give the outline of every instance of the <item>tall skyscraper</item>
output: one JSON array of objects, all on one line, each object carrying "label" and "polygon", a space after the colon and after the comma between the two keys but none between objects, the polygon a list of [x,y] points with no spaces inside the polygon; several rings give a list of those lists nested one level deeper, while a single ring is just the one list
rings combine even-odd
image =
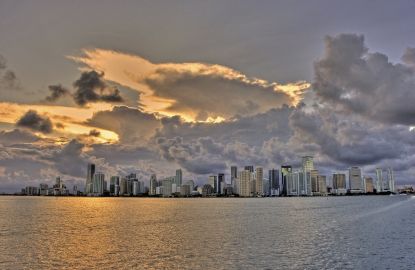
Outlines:
[{"label": "tall skyscraper", "polygon": [[214,193],[217,193],[218,188],[218,184],[217,177],[216,175],[211,175],[210,177],[209,175],[208,184],[212,186]]},{"label": "tall skyscraper", "polygon": [[315,169],[311,170],[310,171],[311,188],[311,190],[314,193],[319,193],[318,181],[319,171]]},{"label": "tall skyscraper", "polygon": [[156,174],[152,174],[150,178],[150,182],[149,195],[153,195],[152,196],[156,195],[156,191],[158,184]]},{"label": "tall skyscraper", "polygon": [[279,174],[279,170],[277,169],[271,169],[268,174],[269,186],[269,192],[268,192],[270,196],[278,196],[280,192]]},{"label": "tall skyscraper", "polygon": [[324,175],[318,175],[317,177],[318,187],[318,191],[320,195],[328,194],[327,193],[327,189],[326,176]]},{"label": "tall skyscraper", "polygon": [[98,172],[94,174],[93,183],[93,193],[96,195],[103,195],[105,190],[106,190],[105,183],[105,175],[102,173]]},{"label": "tall skyscraper", "polygon": [[120,186],[119,195],[122,196],[128,195],[127,190],[128,192],[128,187],[127,189],[128,183],[128,179],[126,177],[122,177],[120,181]]},{"label": "tall skyscraper", "polygon": [[303,173],[299,171],[290,172],[292,171],[288,172],[286,172],[284,176],[285,177],[286,187],[286,194],[284,195],[291,196],[296,196],[300,195],[299,189],[300,187],[300,178],[302,177]]},{"label": "tall skyscraper", "polygon": [[85,188],[85,194],[89,194],[93,192],[93,179],[95,172],[95,164],[89,163],[87,168],[87,172]]},{"label": "tall skyscraper", "polygon": [[222,194],[222,191],[223,189],[226,185],[225,178],[225,174],[221,173],[219,173],[218,176],[218,188],[217,192],[218,194]]},{"label": "tall skyscraper", "polygon": [[311,156],[303,156],[302,159],[302,168],[304,172],[308,172],[314,169],[313,157]]},{"label": "tall skyscraper", "polygon": [[395,182],[394,173],[392,169],[393,168],[388,168],[387,173],[389,189],[390,192],[394,193],[396,192],[395,187]]},{"label": "tall skyscraper", "polygon": [[172,195],[172,190],[173,182],[175,181],[175,177],[167,177],[169,178],[165,178],[162,182],[163,190],[163,197],[168,197]]},{"label": "tall skyscraper", "polygon": [[231,185],[233,185],[234,179],[236,179],[238,177],[237,172],[237,167],[235,166],[231,166]]},{"label": "tall skyscraper", "polygon": [[361,169],[358,167],[354,166],[349,169],[349,178],[350,192],[353,193],[360,193],[363,191],[362,182],[362,176]]},{"label": "tall skyscraper", "polygon": [[251,172],[252,174],[254,171],[254,166],[250,165],[248,165],[244,167],[244,170],[247,170]]},{"label": "tall skyscraper", "polygon": [[375,188],[377,193],[382,192],[383,192],[384,185],[383,180],[383,172],[381,168],[376,168],[376,181]]},{"label": "tall skyscraper", "polygon": [[365,176],[367,177],[364,178],[365,182],[365,193],[373,193],[374,191],[374,186],[372,177]]},{"label": "tall skyscraper", "polygon": [[120,178],[119,176],[111,176],[110,181],[110,194],[113,195],[119,195],[115,192],[116,190],[116,186],[119,186],[119,182]]},{"label": "tall skyscraper", "polygon": [[241,172],[239,172],[239,196],[243,197],[247,197],[251,196],[251,192],[250,188],[251,184],[251,178],[252,174],[249,170],[245,170]]},{"label": "tall skyscraper", "polygon": [[257,167],[255,170],[255,187],[256,195],[261,196],[263,196],[264,193],[263,188],[263,168],[261,167]]},{"label": "tall skyscraper", "polygon": [[176,171],[175,182],[176,186],[179,187],[182,185],[182,171],[181,169],[177,169]]},{"label": "tall skyscraper", "polygon": [[285,165],[281,166],[281,171],[282,191],[282,195],[287,195],[287,181],[286,176],[290,173],[292,172],[292,167],[289,165]]}]

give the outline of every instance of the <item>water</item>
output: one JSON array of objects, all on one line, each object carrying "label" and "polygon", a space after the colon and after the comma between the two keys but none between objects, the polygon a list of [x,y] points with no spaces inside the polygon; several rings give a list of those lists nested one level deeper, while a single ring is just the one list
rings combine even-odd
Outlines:
[{"label": "water", "polygon": [[221,199],[85,198],[23,197],[0,197],[0,269],[216,269],[415,269],[415,199],[410,196],[366,196],[366,197]]}]

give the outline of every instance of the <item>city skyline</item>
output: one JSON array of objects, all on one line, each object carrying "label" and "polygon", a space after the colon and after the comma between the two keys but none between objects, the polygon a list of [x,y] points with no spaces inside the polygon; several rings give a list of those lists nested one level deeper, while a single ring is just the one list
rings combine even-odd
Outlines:
[{"label": "city skyline", "polygon": [[[247,1],[226,3],[162,2],[146,3],[132,1],[127,6],[90,1],[81,5],[43,0],[24,3],[6,0],[0,2],[0,192],[12,192],[24,185],[38,185],[46,180],[52,183],[58,174],[70,186],[84,186],[87,162],[95,164],[99,170],[110,175],[136,174],[138,179],[150,179],[152,174],[169,175],[178,168],[195,181],[206,180],[211,172],[229,174],[228,167],[256,164],[264,168],[264,176],[271,169],[284,164],[301,167],[299,157],[311,155],[319,166],[319,171],[327,176],[334,170],[358,166],[375,173],[377,167],[393,168],[397,185],[415,184],[415,110],[415,42],[411,27],[415,22],[411,12],[414,3],[403,1],[399,5],[384,0],[374,5],[360,2],[334,3],[321,0],[311,3],[267,2],[260,6]],[[317,189],[319,180],[314,171],[312,189]],[[124,14],[117,20],[111,20],[111,13]],[[337,19],[327,21],[326,11]],[[106,16],[97,15],[96,4]],[[351,15],[344,17],[345,9]]]}]

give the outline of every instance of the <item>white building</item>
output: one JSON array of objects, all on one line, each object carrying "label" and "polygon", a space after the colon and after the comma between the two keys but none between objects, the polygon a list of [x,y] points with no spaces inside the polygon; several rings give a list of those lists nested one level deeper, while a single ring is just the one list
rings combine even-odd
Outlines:
[{"label": "white building", "polygon": [[353,193],[361,193],[363,192],[362,175],[361,168],[359,167],[351,167],[349,170],[349,178],[350,192]]},{"label": "white building", "polygon": [[238,176],[239,182],[239,196],[243,197],[247,197],[251,196],[251,189],[252,173],[248,170],[244,170],[239,173],[239,178]]},{"label": "white building", "polygon": [[98,172],[94,174],[93,183],[93,191],[94,195],[99,195],[97,196],[103,195],[105,190],[106,190],[105,181],[105,174]]}]

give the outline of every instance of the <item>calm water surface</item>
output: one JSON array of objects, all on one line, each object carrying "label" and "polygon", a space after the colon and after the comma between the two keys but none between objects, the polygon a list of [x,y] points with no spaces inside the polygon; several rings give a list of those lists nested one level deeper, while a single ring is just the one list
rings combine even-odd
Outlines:
[{"label": "calm water surface", "polygon": [[410,196],[368,196],[364,197],[225,199],[88,198],[18,197],[0,197],[0,269],[209,269],[415,269],[415,200]]}]

